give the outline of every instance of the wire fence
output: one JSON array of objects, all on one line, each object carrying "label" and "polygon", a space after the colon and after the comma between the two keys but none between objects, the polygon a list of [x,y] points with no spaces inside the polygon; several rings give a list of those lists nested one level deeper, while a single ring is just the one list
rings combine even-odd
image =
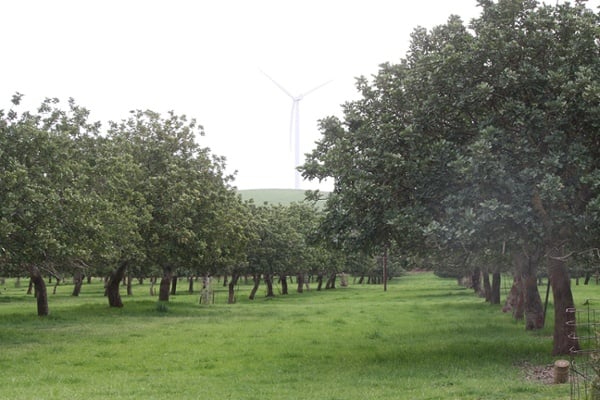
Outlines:
[{"label": "wire fence", "polygon": [[575,334],[570,335],[570,338],[579,340],[580,349],[571,349],[570,370],[571,400],[600,400],[600,300],[593,299],[589,299],[584,302],[583,307],[577,309],[571,308],[566,311],[571,315],[567,324],[575,327]]}]

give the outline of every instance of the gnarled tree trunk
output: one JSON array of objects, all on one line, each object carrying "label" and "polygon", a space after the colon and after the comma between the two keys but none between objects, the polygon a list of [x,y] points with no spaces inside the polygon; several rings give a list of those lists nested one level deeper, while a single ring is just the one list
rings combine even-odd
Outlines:
[{"label": "gnarled tree trunk", "polygon": [[127,262],[122,262],[116,270],[112,271],[106,283],[106,294],[108,298],[110,308],[111,307],[123,307],[123,305],[119,291],[120,284],[124,277],[127,265]]},{"label": "gnarled tree trunk", "polygon": [[28,269],[30,274],[30,278],[35,290],[35,292],[37,303],[37,316],[47,316],[49,313],[48,301],[46,285],[42,276],[38,268],[34,266],[30,266]]},{"label": "gnarled tree trunk", "polygon": [[513,256],[513,260],[516,270],[520,272],[523,285],[526,330],[536,330],[544,328],[544,317],[543,306],[537,284],[537,266],[539,259],[537,252],[532,254],[527,255],[523,252],[516,252]]},{"label": "gnarled tree trunk", "polygon": [[260,274],[254,274],[253,277],[254,284],[249,296],[249,300],[254,300],[255,298],[256,293],[260,284]]},{"label": "gnarled tree trunk", "polygon": [[228,284],[228,304],[233,304],[236,302],[235,293],[235,287],[239,278],[239,274],[233,273],[231,277],[231,279]]},{"label": "gnarled tree trunk", "polygon": [[[318,273],[317,278],[317,291],[320,291],[322,287],[323,279],[323,275],[322,273]],[[364,274],[361,278],[362,279],[364,278]]]},{"label": "gnarled tree trunk", "polygon": [[83,282],[83,278],[84,278],[82,273],[80,270],[76,270],[73,277],[74,288],[73,289],[72,296],[76,297],[80,294]]},{"label": "gnarled tree trunk", "polygon": [[280,279],[282,290],[281,294],[283,295],[287,295],[288,293],[287,275],[281,275]]},{"label": "gnarled tree trunk", "polygon": [[264,280],[267,287],[267,290],[266,297],[275,297],[274,293],[273,288],[272,276],[269,274],[265,274],[264,276]]},{"label": "gnarled tree trunk", "polygon": [[506,299],[504,307],[502,309],[503,312],[511,312],[513,317],[517,321],[524,320],[524,287],[522,282],[522,278],[519,271],[515,271],[514,275],[513,284],[509,293]]},{"label": "gnarled tree trunk", "polygon": [[549,249],[547,253],[548,259],[548,272],[554,300],[555,320],[552,355],[566,355],[570,354],[571,350],[579,350],[579,344],[575,336],[575,312],[567,312],[568,309],[574,310],[574,302],[567,267],[560,248],[553,247]]}]

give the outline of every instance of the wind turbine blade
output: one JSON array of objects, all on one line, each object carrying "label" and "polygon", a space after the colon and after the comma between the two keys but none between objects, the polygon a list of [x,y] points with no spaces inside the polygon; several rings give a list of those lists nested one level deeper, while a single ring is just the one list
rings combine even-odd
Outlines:
[{"label": "wind turbine blade", "polygon": [[293,152],[293,145],[294,125],[296,113],[296,110],[298,106],[299,105],[297,100],[293,100],[292,105],[290,118],[289,135],[289,150]]},{"label": "wind turbine blade", "polygon": [[332,82],[332,80],[330,80],[328,81],[323,83],[306,92],[297,97],[302,98],[307,95],[323,87]]},{"label": "wind turbine blade", "polygon": [[287,95],[291,98],[294,99],[296,98],[286,89],[276,81],[270,76],[264,72],[265,71],[260,70],[263,75],[264,75],[271,81]]},{"label": "wind turbine blade", "polygon": [[295,184],[294,188],[299,190],[300,186],[300,176],[299,172],[297,168],[300,164],[300,112],[299,108],[300,102],[299,100],[296,101],[295,116],[295,134],[294,157],[294,180]]}]

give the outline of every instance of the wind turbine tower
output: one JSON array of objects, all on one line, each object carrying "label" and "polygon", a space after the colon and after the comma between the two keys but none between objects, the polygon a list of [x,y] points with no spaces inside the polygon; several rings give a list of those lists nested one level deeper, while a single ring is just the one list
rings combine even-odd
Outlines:
[{"label": "wind turbine tower", "polygon": [[289,140],[290,148],[294,153],[294,189],[300,189],[300,174],[296,169],[300,164],[300,113],[299,111],[300,101],[309,94],[317,90],[331,82],[330,80],[317,86],[308,91],[295,96],[271,77],[263,71],[261,71],[264,75],[289,97],[292,99],[292,103],[289,132]]}]

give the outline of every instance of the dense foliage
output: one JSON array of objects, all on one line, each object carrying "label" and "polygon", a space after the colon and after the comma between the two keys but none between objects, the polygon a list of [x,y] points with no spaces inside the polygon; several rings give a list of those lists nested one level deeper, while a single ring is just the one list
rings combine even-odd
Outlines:
[{"label": "dense foliage", "polygon": [[356,85],[363,98],[345,104],[343,121],[332,116],[321,121],[322,138],[302,169],[304,176],[313,179],[335,178],[335,189],[327,205],[322,231],[334,233],[336,240],[374,250],[393,242],[417,257],[426,257],[434,268],[447,275],[465,275],[482,266],[498,272],[511,260],[516,282],[522,285],[528,329],[539,329],[545,323],[537,286],[537,265],[547,264],[556,307],[555,353],[564,353],[577,344],[567,341],[565,308],[573,306],[566,266],[570,254],[584,254],[598,248],[600,185],[600,16],[585,7],[584,1],[546,6],[531,0],[479,0],[482,14],[467,27],[456,15],[430,31],[420,28],[414,31],[409,52],[399,64],[384,64],[372,81],[360,77]]},{"label": "dense foliage", "polygon": [[0,112],[0,223],[0,276],[30,276],[35,286],[39,315],[48,314],[48,308],[44,278],[48,276],[61,280],[73,277],[78,295],[83,275],[107,277],[106,292],[110,306],[123,306],[119,291],[120,282],[133,278],[160,278],[159,299],[167,302],[179,275],[192,280],[196,277],[215,275],[233,276],[233,282],[243,275],[253,275],[270,283],[275,276],[284,281],[287,276],[334,275],[343,268],[343,256],[327,249],[313,238],[321,214],[315,206],[297,203],[286,206],[256,205],[249,201],[243,202],[232,184],[232,177],[225,174],[225,161],[197,143],[204,131],[196,122],[170,112],[166,117],[150,111],[135,111],[125,120],[110,123],[105,132],[99,123],[88,122],[89,112],[70,99],[67,110],[62,109],[58,99],[47,99],[36,112],[17,112],[22,95],[18,94],[13,97],[14,109]]}]

